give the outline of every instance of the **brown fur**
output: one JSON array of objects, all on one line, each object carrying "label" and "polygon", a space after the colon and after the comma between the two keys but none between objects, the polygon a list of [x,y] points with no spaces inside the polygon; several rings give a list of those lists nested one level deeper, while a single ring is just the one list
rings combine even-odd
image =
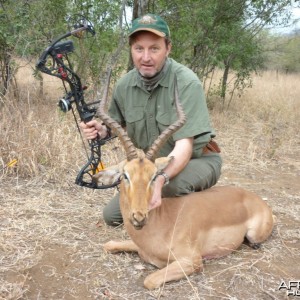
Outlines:
[{"label": "brown fur", "polygon": [[[162,199],[161,206],[148,212],[148,204],[152,195],[152,186],[151,181],[156,173],[165,167],[171,158],[160,158],[153,163],[147,159],[139,158],[122,164],[118,167],[113,167],[116,172],[125,173],[129,176],[129,180],[123,178],[120,188],[120,202],[125,227],[131,239],[130,241],[115,242],[111,241],[105,244],[104,248],[109,252],[130,251],[138,252],[141,258],[161,269],[147,276],[144,282],[145,287],[149,289],[157,288],[165,282],[180,279],[203,268],[202,259],[220,257],[228,254],[239,247],[246,237],[253,246],[259,244],[268,238],[272,231],[273,225],[273,219],[271,210],[263,200],[254,193],[235,187],[228,186],[211,188],[207,190],[180,197]],[[105,176],[105,169],[96,176],[98,180]]]}]

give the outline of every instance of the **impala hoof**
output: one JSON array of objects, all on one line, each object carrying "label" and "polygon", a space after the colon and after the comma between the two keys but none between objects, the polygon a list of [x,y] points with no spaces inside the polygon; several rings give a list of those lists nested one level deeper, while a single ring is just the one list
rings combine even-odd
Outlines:
[{"label": "impala hoof", "polygon": [[144,283],[144,287],[150,290],[152,290],[160,287],[162,283],[160,281],[155,274],[154,272],[153,274],[151,274],[145,278]]},{"label": "impala hoof", "polygon": [[104,250],[107,252],[116,252],[118,248],[117,249],[117,245],[120,243],[114,241],[110,241],[106,243],[103,246]]},{"label": "impala hoof", "polygon": [[261,245],[261,243],[249,243],[249,246],[254,249],[256,250],[260,249]]}]

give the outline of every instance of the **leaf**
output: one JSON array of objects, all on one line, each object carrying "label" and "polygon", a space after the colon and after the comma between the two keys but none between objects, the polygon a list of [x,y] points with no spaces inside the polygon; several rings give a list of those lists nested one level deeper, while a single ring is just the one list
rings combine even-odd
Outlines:
[{"label": "leaf", "polygon": [[7,166],[8,167],[12,167],[17,164],[18,160],[16,159],[14,159],[8,163]]}]

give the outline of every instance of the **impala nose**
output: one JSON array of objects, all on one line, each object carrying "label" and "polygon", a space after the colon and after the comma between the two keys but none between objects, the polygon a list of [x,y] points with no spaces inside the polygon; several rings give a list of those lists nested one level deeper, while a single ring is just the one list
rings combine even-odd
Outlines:
[{"label": "impala nose", "polygon": [[145,224],[146,224],[147,218],[146,214],[144,214],[140,212],[134,212],[133,214],[132,212],[131,222],[132,224],[137,230],[142,229]]}]

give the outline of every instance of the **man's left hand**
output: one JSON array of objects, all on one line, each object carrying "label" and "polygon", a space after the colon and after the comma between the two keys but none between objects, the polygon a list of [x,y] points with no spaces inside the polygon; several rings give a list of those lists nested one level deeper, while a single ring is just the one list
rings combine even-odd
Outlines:
[{"label": "man's left hand", "polygon": [[161,199],[162,189],[162,188],[164,184],[164,180],[165,180],[163,176],[157,176],[154,183],[154,190],[152,198],[149,204],[149,210],[151,210],[155,208],[160,206],[162,201]]}]

